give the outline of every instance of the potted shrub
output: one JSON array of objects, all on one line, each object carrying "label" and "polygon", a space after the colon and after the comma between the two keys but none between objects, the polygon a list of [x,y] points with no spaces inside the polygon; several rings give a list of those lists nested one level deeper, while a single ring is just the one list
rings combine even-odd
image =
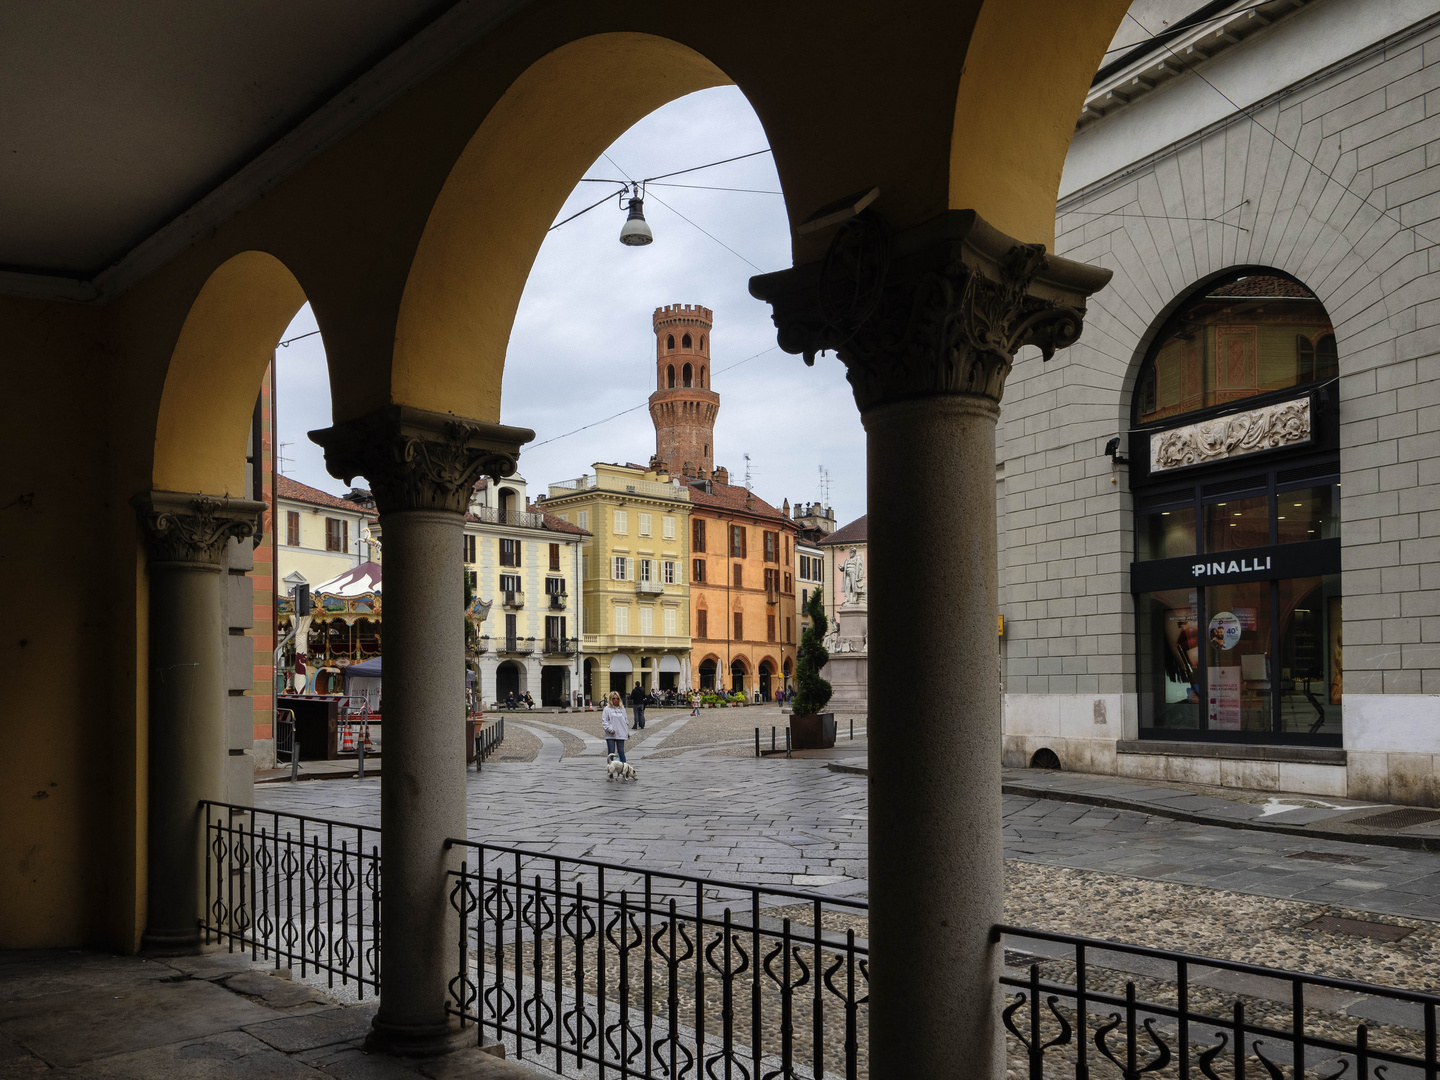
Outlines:
[{"label": "potted shrub", "polygon": [[819,676],[830,655],[823,643],[828,625],[823,606],[823,589],[815,589],[807,602],[804,613],[810,617],[811,625],[804,631],[797,653],[795,673],[796,689],[790,721],[792,749],[817,749],[834,747],[836,738],[836,722],[833,713],[824,712],[832,693],[831,684]]}]

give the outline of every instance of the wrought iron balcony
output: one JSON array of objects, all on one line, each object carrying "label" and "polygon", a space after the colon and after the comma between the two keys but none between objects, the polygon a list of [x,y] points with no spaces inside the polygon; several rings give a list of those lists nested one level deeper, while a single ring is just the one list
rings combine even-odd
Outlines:
[{"label": "wrought iron balcony", "polygon": [[566,610],[566,593],[547,593],[549,602],[549,610],[556,611],[561,611]]},{"label": "wrought iron balcony", "polygon": [[664,593],[664,584],[657,580],[646,581],[642,580],[635,581],[637,595],[659,595]]},{"label": "wrought iron balcony", "polygon": [[524,594],[523,590],[507,590],[502,595],[502,607],[512,609],[520,609],[524,607]]},{"label": "wrought iron balcony", "polygon": [[534,637],[507,636],[497,640],[496,652],[500,654],[521,655],[528,655],[534,652]]},{"label": "wrought iron balcony", "polygon": [[689,501],[689,491],[677,480],[664,482],[584,474],[577,479],[549,484],[548,489],[549,498],[554,499],[587,491],[600,490],[642,495],[680,501]]},{"label": "wrought iron balcony", "polygon": [[540,529],[544,527],[544,518],[542,513],[514,510],[507,510],[491,507],[480,506],[471,508],[470,512],[479,520],[487,523]]},{"label": "wrought iron balcony", "polygon": [[574,655],[578,648],[579,639],[574,637],[563,638],[557,637],[546,637],[544,643],[544,653],[548,655],[558,655],[569,656]]}]

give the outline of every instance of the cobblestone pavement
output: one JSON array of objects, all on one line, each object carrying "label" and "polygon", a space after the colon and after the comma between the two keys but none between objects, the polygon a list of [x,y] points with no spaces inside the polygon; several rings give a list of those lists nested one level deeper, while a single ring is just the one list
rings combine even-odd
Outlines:
[{"label": "cobblestone pavement", "polygon": [[[605,780],[602,757],[589,742],[598,739],[598,718],[583,713],[517,717],[513,723],[536,731],[534,762],[492,761],[469,779],[469,836],[550,851],[764,884],[803,886],[838,895],[863,894],[867,888],[866,779],[830,771],[821,760],[716,756],[736,746],[771,709],[715,710],[718,716],[690,718],[684,711],[657,717],[631,746],[641,782],[616,785]],[[1004,800],[1006,857],[1027,862],[1387,914],[1440,920],[1440,854],[1299,836],[1272,835],[1178,821],[1142,813],[1009,795]],[[378,824],[378,780],[265,785],[256,789],[257,805],[349,821]]]}]

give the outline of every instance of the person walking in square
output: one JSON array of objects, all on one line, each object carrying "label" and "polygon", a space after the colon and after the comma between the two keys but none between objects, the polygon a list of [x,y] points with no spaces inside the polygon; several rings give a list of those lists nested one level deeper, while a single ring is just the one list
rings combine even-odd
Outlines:
[{"label": "person walking in square", "polygon": [[636,730],[643,730],[645,726],[644,711],[646,703],[646,696],[638,681],[631,691],[630,702],[634,712]]},{"label": "person walking in square", "polygon": [[608,703],[602,711],[601,724],[606,737],[607,753],[615,755],[622,764],[626,761],[625,747],[629,732],[628,719],[619,693],[611,691]]}]

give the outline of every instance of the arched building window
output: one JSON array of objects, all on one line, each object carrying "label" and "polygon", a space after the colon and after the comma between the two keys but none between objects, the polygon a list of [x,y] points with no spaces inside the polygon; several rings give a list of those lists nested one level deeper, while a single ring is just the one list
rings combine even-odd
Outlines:
[{"label": "arched building window", "polygon": [[673,351],[675,347],[675,340],[673,335],[667,335],[666,351]]},{"label": "arched building window", "polygon": [[686,387],[692,387],[692,366],[688,363],[684,363],[682,370],[683,385]]},{"label": "arched building window", "polygon": [[1140,738],[1341,746],[1341,618],[1338,357],[1333,328],[1323,304],[1303,284],[1275,271],[1246,269],[1210,282],[1182,300],[1155,335],[1140,368],[1133,394],[1129,478],[1134,499],[1135,559],[1131,566],[1137,633]]},{"label": "arched building window", "polygon": [[705,348],[705,336],[701,334],[699,341],[699,349],[703,352]]},{"label": "arched building window", "polygon": [[698,385],[702,388],[706,388],[706,367],[702,365],[700,368],[700,376]]},{"label": "arched building window", "polygon": [[667,367],[667,388],[675,388],[675,369],[673,364]]},{"label": "arched building window", "polygon": [[689,351],[692,347],[692,341],[691,337],[688,333],[683,335],[682,340],[682,348]]}]

